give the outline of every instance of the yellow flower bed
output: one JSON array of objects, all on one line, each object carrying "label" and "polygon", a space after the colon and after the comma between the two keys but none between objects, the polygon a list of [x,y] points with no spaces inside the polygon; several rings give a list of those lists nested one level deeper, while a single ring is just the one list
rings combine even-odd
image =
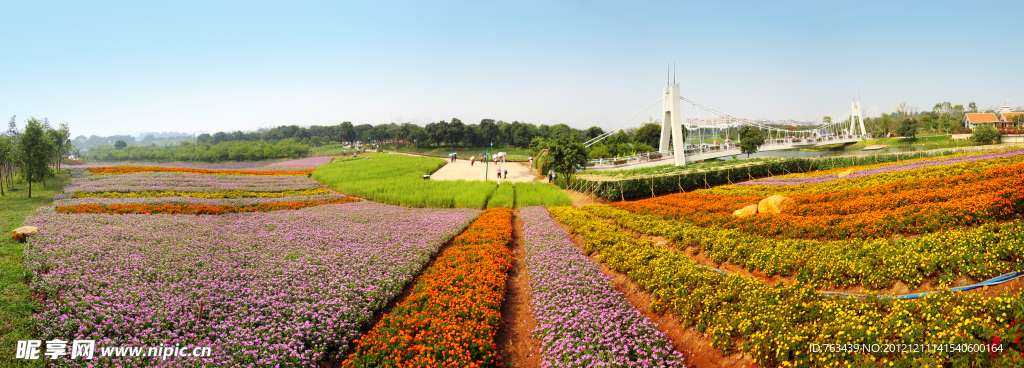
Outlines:
[{"label": "yellow flower bed", "polygon": [[124,198],[147,197],[184,197],[207,198],[276,198],[294,196],[329,194],[333,193],[325,188],[316,189],[276,192],[264,192],[233,190],[229,191],[209,192],[156,191],[126,192],[75,192],[73,198]]},{"label": "yellow flower bed", "polygon": [[[553,216],[583,238],[587,249],[598,252],[602,261],[614,270],[627,274],[632,281],[657,297],[652,306],[659,309],[669,310],[710,338],[713,347],[726,353],[739,350],[751,354],[761,367],[875,366],[879,365],[911,367],[951,365],[956,366],[1019,366],[1023,363],[1015,319],[1024,317],[1024,300],[1017,294],[993,298],[975,296],[964,293],[938,292],[916,300],[898,300],[870,297],[861,299],[823,296],[808,284],[798,282],[792,286],[763,284],[757,280],[738,275],[721,275],[695,263],[682,254],[618,230],[615,226],[586,211],[569,207],[549,208]],[[916,352],[889,352],[857,353],[846,350],[811,353],[812,344],[856,344],[879,345],[882,349],[899,344],[928,344],[931,348]],[[997,338],[1002,351],[993,354],[951,352],[945,347],[990,346]]]},{"label": "yellow flower bed", "polygon": [[957,230],[926,235],[918,238],[898,240],[881,239],[830,241],[795,239],[779,239],[754,235],[735,229],[727,229],[716,226],[698,227],[686,222],[666,220],[656,216],[637,214],[606,205],[585,206],[586,211],[601,217],[613,219],[622,227],[645,234],[663,236],[677,242],[680,248],[698,246],[707,253],[708,258],[719,263],[728,261],[752,270],[758,270],[770,275],[795,276],[797,280],[815,287],[842,287],[862,285],[870,289],[888,288],[895,281],[901,281],[912,287],[920,286],[926,279],[934,277],[937,284],[950,285],[955,278],[962,275],[978,280],[992,278],[1012,271],[1024,269],[1024,222],[986,225],[967,230]]}]

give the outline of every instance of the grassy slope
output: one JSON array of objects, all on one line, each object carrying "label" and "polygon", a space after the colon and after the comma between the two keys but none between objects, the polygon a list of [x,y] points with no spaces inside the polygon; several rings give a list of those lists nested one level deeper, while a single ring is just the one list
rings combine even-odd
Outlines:
[{"label": "grassy slope", "polygon": [[31,339],[36,335],[30,319],[37,305],[31,300],[22,265],[23,257],[23,244],[16,242],[9,236],[14,228],[20,227],[26,216],[34,212],[36,208],[50,204],[56,194],[60,193],[69,180],[69,176],[66,171],[56,179],[49,179],[45,187],[38,184],[33,184],[32,199],[28,198],[27,185],[16,186],[19,190],[12,192],[6,192],[6,196],[0,198],[0,230],[4,230],[0,237],[0,287],[3,291],[0,295],[0,367],[16,367],[43,366],[43,360],[13,360],[17,341]]}]

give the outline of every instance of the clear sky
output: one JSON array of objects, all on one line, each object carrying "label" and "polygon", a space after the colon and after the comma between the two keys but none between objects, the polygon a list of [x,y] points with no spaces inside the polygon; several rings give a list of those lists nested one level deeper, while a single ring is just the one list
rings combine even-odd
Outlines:
[{"label": "clear sky", "polygon": [[[666,64],[675,62],[682,95],[737,116],[747,118],[798,119],[847,111],[855,93],[868,111],[874,105],[884,112],[902,102],[927,110],[940,101],[985,107],[1010,99],[1013,106],[1024,106],[1024,50],[1021,46],[1023,1],[995,1],[724,1],[608,2],[594,1],[334,2],[186,1],[80,2],[2,1],[0,37],[0,118],[17,114],[19,126],[30,116],[70,123],[73,136],[148,131],[244,130],[287,124],[386,123],[401,117],[404,122],[458,118],[470,124],[485,118],[541,124],[563,123],[582,128],[594,125],[609,128],[659,97],[666,82]],[[634,125],[658,115],[656,108],[636,119]]]}]

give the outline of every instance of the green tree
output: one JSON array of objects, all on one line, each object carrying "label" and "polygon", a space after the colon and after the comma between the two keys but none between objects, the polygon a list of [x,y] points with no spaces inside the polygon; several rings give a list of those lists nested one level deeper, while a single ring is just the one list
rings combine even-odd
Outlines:
[{"label": "green tree", "polygon": [[631,140],[628,134],[621,130],[617,134],[613,134],[605,139],[605,143],[612,146],[616,146],[620,144],[627,144],[631,142]]},{"label": "green tree", "polygon": [[637,130],[633,138],[633,143],[641,143],[650,146],[658,146],[660,142],[661,132],[661,128],[660,124],[650,123],[645,124]]},{"label": "green tree", "polygon": [[341,123],[340,128],[340,137],[341,141],[346,142],[353,142],[358,139],[352,123],[347,121]]},{"label": "green tree", "polygon": [[992,126],[988,125],[982,125],[976,128],[975,128],[971,137],[972,140],[980,144],[990,144],[998,142],[1000,136],[1000,132]]},{"label": "green tree", "polygon": [[0,135],[0,196],[5,195],[4,184],[8,169],[10,169],[12,157],[12,138],[5,135]]},{"label": "green tree", "polygon": [[587,135],[588,139],[592,139],[603,134],[604,134],[604,132],[602,128],[595,126],[593,126],[587,130]]},{"label": "green tree", "polygon": [[885,136],[887,137],[889,132],[891,131],[892,120],[889,114],[884,114],[883,112],[881,122],[881,127],[883,131]]},{"label": "green tree", "polygon": [[586,149],[575,135],[559,137],[554,146],[549,148],[548,158],[550,156],[550,167],[563,177],[568,178],[568,174],[574,173],[577,168],[585,167],[587,160]]},{"label": "green tree", "polygon": [[741,152],[747,154],[749,159],[750,154],[756,153],[759,147],[763,145],[765,141],[764,137],[760,129],[749,126],[744,126],[737,131],[740,141]]},{"label": "green tree", "polygon": [[65,123],[61,123],[59,129],[50,129],[46,131],[53,145],[52,159],[51,162],[59,173],[63,158],[69,154],[71,145],[69,128],[66,122]]},{"label": "green tree", "polygon": [[911,138],[915,138],[917,132],[918,126],[917,120],[913,118],[906,118],[901,121],[901,124],[896,133],[902,137]]},{"label": "green tree", "polygon": [[127,143],[123,140],[119,140],[115,142],[114,147],[116,149],[123,149],[127,147]]},{"label": "green tree", "polygon": [[17,148],[19,161],[18,165],[29,186],[28,197],[31,198],[32,186],[32,181],[42,181],[49,172],[50,155],[52,151],[52,143],[44,130],[42,121],[38,120],[34,118],[30,118],[26,123],[25,130],[19,135]]}]

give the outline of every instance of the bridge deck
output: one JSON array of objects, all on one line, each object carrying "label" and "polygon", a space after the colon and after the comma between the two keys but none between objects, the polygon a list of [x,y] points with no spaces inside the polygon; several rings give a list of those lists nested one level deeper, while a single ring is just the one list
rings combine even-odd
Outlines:
[{"label": "bridge deck", "polygon": [[[763,145],[757,150],[760,152],[793,149],[806,148],[827,145],[854,143],[861,141],[861,137],[851,137],[842,139],[836,138],[827,140],[812,142],[783,142]],[[666,156],[660,159],[650,160],[637,159],[627,161],[626,163],[617,165],[607,164],[588,167],[588,170],[608,170],[627,169],[666,165],[674,163],[674,156]],[[688,152],[686,155],[688,162],[705,160],[713,158],[728,157],[734,155],[742,155],[741,150],[737,145],[726,149],[716,149],[704,151]],[[610,159],[605,162],[611,162]]]}]

